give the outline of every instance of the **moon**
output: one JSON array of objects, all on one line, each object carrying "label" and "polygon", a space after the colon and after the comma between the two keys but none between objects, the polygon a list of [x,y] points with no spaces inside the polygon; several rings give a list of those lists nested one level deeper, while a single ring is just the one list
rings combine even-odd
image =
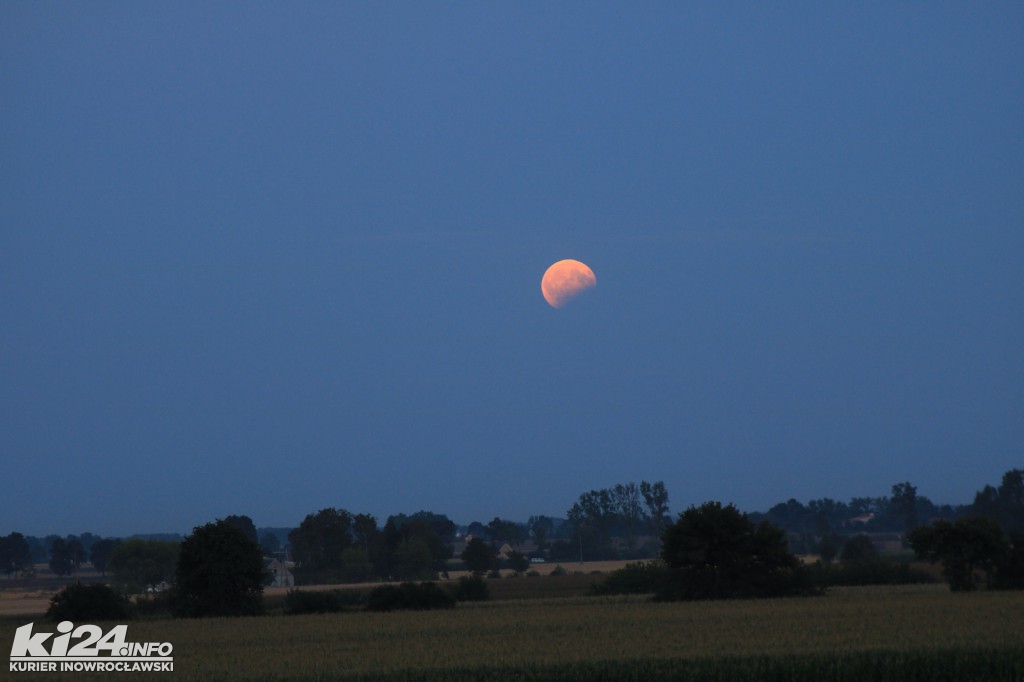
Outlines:
[{"label": "moon", "polygon": [[582,292],[596,285],[596,277],[590,267],[579,261],[571,259],[565,259],[552,264],[544,273],[541,283],[541,289],[543,296],[549,305],[557,309],[562,307],[572,299]]}]

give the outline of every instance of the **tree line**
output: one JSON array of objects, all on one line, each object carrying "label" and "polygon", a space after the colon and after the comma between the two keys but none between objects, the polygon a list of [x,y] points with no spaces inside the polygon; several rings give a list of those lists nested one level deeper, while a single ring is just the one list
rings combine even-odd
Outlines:
[{"label": "tree line", "polygon": [[[487,546],[475,546],[478,569],[485,553],[492,569],[498,565],[497,550],[507,544],[514,549],[500,559],[515,570],[533,558],[555,561],[652,558],[659,555],[665,529],[672,522],[665,483],[640,481],[582,493],[561,519],[538,515],[522,523],[496,517],[486,524],[475,520],[461,529],[446,515],[428,511],[390,516],[381,526],[373,515],[329,507],[307,515],[282,543],[278,535],[267,532],[261,537],[249,516],[230,516],[223,520],[261,548],[263,556],[287,556],[293,561],[297,583],[359,582],[373,580],[422,580],[444,572],[453,560],[455,540],[461,530]],[[1024,469],[1008,470],[998,486],[986,485],[968,506],[935,505],[908,482],[895,483],[889,496],[870,498],[856,497],[845,503],[823,497],[804,504],[792,499],[749,517],[755,524],[764,521],[781,530],[790,551],[799,554],[817,554],[828,561],[845,551],[849,543],[866,533],[897,532],[909,548],[915,527],[941,528],[946,540],[934,539],[927,551],[921,532],[918,541],[924,556],[938,557],[942,547],[955,543],[953,529],[963,530],[963,519],[982,518],[999,528],[1004,544],[995,543],[985,557],[967,562],[971,576],[992,563],[994,554],[1009,556],[1024,544],[1017,539],[1024,531]],[[0,538],[0,570],[12,577],[38,562],[41,548],[53,574],[71,577],[88,561],[103,575],[109,571],[125,589],[156,589],[162,583],[171,582],[180,540],[102,538],[86,532],[80,536],[27,538],[16,532]],[[849,551],[860,551],[854,542]]]}]

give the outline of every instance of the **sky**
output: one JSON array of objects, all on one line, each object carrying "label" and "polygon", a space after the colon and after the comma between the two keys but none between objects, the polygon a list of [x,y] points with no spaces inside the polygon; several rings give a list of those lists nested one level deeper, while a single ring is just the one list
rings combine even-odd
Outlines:
[{"label": "sky", "polygon": [[[1024,11],[1022,3],[756,2],[60,2],[0,1],[0,534],[180,532],[230,514],[249,514],[258,526],[291,526],[325,506],[378,516],[432,509],[459,522],[563,514],[582,492],[631,481],[665,481],[673,513],[710,499],[761,512],[779,501],[888,495],[894,482],[909,481],[936,503],[962,503],[1024,461]],[[558,310],[545,303],[539,284],[548,265],[570,257],[591,266],[598,284]]]}]

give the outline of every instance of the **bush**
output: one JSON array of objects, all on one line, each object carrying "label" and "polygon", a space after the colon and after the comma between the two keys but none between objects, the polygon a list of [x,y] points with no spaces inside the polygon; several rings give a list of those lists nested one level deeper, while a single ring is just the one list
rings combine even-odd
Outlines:
[{"label": "bush", "polygon": [[653,560],[648,562],[629,563],[624,567],[609,574],[603,581],[591,585],[590,593],[594,595],[644,594],[663,593],[668,589],[672,575],[662,561]]},{"label": "bush", "polygon": [[333,613],[356,609],[365,606],[367,602],[367,593],[359,590],[334,590],[316,591],[298,590],[292,589],[285,594],[285,613],[291,615],[317,613]]},{"label": "bush", "polygon": [[131,605],[132,614],[137,618],[150,619],[169,618],[173,616],[175,605],[175,595],[173,587],[163,591],[138,598]]},{"label": "bush", "polygon": [[490,599],[489,589],[487,584],[480,576],[464,576],[459,578],[458,583],[454,586],[453,595],[456,601],[485,601]]},{"label": "bush", "polygon": [[100,584],[86,585],[78,583],[65,587],[52,598],[46,616],[50,620],[58,622],[63,621],[100,621],[129,619],[131,615],[131,606],[128,600],[108,586]]},{"label": "bush", "polygon": [[383,585],[372,590],[369,594],[366,609],[370,611],[416,610],[448,609],[455,607],[455,597],[431,582],[414,583],[408,582],[397,586],[393,585]]},{"label": "bush", "polygon": [[549,575],[554,576],[561,576],[570,574],[566,569],[559,564],[555,566],[555,568],[551,571]]}]

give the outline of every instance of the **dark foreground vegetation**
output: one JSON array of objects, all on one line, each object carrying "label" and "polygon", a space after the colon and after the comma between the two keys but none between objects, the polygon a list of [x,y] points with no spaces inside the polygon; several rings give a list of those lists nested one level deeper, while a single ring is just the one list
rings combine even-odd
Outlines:
[{"label": "dark foreground vegetation", "polygon": [[[599,680],[1021,680],[1024,667],[1024,592],[1003,591],[953,592],[940,585],[836,587],[820,597],[808,598],[654,602],[647,597],[578,597],[580,585],[599,576],[570,575],[485,581],[489,586],[515,586],[519,598],[460,603],[455,610],[369,612],[364,609],[283,617],[136,619],[127,626],[130,640],[174,643],[175,679],[186,680]],[[0,618],[0,648],[9,648],[14,630],[24,619]],[[565,587],[559,599],[547,585]],[[52,631],[53,624],[40,624],[37,631]],[[75,673],[75,679],[103,679]]]},{"label": "dark foreground vegetation", "polygon": [[993,649],[967,649],[941,652],[905,652],[871,651],[837,654],[728,656],[691,659],[654,659],[580,662],[548,665],[482,666],[446,669],[409,670],[383,675],[376,674],[337,678],[349,682],[468,682],[472,681],[561,682],[568,680],[607,682],[700,682],[762,681],[817,682],[824,680],[836,682],[904,681],[911,682],[992,682],[1003,680],[1010,682],[1024,678],[1024,652]]}]

